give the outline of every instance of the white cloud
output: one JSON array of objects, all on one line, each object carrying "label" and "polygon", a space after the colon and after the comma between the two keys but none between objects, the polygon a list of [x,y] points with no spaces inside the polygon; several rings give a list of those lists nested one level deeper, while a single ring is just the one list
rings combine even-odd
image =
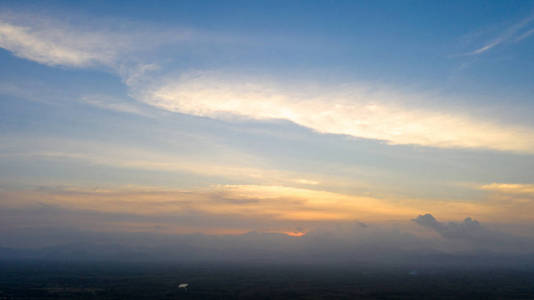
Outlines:
[{"label": "white cloud", "polygon": [[515,41],[518,42],[525,39],[529,37],[533,34],[534,34],[534,29],[531,29],[527,31],[522,34],[518,37],[517,37]]},{"label": "white cloud", "polygon": [[135,96],[146,103],[170,111],[199,116],[221,119],[231,119],[237,117],[259,120],[280,119],[287,120],[322,133],[347,135],[360,138],[383,140],[391,144],[410,144],[435,147],[452,148],[480,148],[496,150],[534,153],[534,129],[499,124],[458,113],[431,110],[415,106],[396,104],[408,102],[413,95],[403,93],[353,85],[336,87],[304,86],[285,86],[275,83],[247,78],[232,78],[228,75],[207,72],[182,75],[174,80],[167,80],[139,92]]},{"label": "white cloud", "polygon": [[97,64],[108,65],[114,61],[119,52],[121,41],[111,37],[89,32],[74,32],[65,28],[57,27],[33,27],[21,26],[4,22],[0,20],[0,47],[10,51],[16,56],[48,65],[61,65],[77,67],[84,67]]},{"label": "white cloud", "polygon": [[166,30],[149,26],[141,26],[124,20],[111,22],[100,20],[96,22],[72,22],[67,19],[63,20],[32,14],[24,14],[20,13],[10,14],[2,13],[0,17],[0,47],[12,52],[16,56],[50,66],[86,67],[101,66],[110,68],[121,75],[125,80],[134,80],[141,74],[156,67],[152,64],[143,64],[138,59],[131,56],[131,54],[148,50],[153,51],[163,45],[184,41],[191,38],[191,32],[183,29]]},{"label": "white cloud", "polygon": [[532,20],[534,20],[534,15],[531,15],[526,18],[515,24],[509,27],[503,32],[498,36],[491,41],[487,43],[481,47],[467,54],[470,55],[478,55],[486,52],[495,47],[512,39],[516,42],[518,42],[526,38],[534,33],[534,29],[532,29],[522,33],[522,30],[531,23]]},{"label": "white cloud", "polygon": [[[131,53],[148,49],[154,53],[159,46],[191,38],[189,31],[159,31],[134,26],[126,30],[108,26],[83,26],[47,19],[16,15],[13,19],[0,14],[0,46],[20,57],[48,65],[83,67],[102,65],[113,69],[130,89],[133,97],[148,104],[170,111],[212,118],[247,118],[257,120],[282,119],[314,130],[320,133],[348,135],[359,138],[383,140],[390,144],[407,144],[447,148],[476,148],[529,153],[534,153],[534,129],[509,125],[503,125],[456,112],[436,110],[405,104],[415,97],[423,97],[385,88],[355,84],[338,86],[326,86],[310,84],[291,86],[246,77],[234,78],[226,74],[208,73],[186,74],[176,79],[166,78],[159,64],[150,63]],[[86,98],[86,102],[104,108],[139,114],[141,110],[130,105]],[[528,18],[509,30],[515,34],[530,22]],[[498,39],[474,52],[483,52],[499,43]],[[215,38],[210,35],[202,34],[195,39]]]}]

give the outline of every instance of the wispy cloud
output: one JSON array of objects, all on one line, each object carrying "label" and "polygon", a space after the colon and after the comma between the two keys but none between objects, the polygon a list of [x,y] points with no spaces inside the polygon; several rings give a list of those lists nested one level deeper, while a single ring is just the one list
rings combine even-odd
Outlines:
[{"label": "wispy cloud", "polygon": [[510,41],[518,42],[528,37],[534,33],[534,29],[530,29],[526,31],[523,30],[530,25],[534,19],[534,13],[519,22],[511,26],[506,29],[498,36],[485,44],[481,47],[467,54],[470,55],[478,55],[486,52],[497,46]]},{"label": "wispy cloud", "polygon": [[146,107],[142,107],[139,102],[130,101],[126,101],[103,95],[89,95],[81,97],[80,102],[88,104],[102,109],[132,114],[135,114],[146,117],[154,117],[155,115],[147,111]]},{"label": "wispy cloud", "polygon": [[[237,220],[255,218],[266,224],[279,221],[283,223],[291,222],[295,224],[311,222],[351,222],[356,219],[370,221],[405,220],[424,211],[418,207],[423,201],[415,203],[405,199],[387,199],[338,193],[321,190],[274,185],[239,184],[241,185],[216,185],[186,189],[134,186],[118,186],[103,188],[78,187],[74,186],[29,188],[25,189],[8,189],[0,192],[4,201],[0,206],[5,209],[22,208],[38,204],[52,205],[72,210],[80,210],[144,216],[178,216],[192,214],[201,214],[207,217],[232,216]],[[440,208],[440,216],[456,216],[458,212],[479,214],[484,209],[478,205],[470,207],[465,203],[447,203],[440,202],[432,204],[424,204],[425,208],[433,210]]]},{"label": "wispy cloud", "polygon": [[501,210],[500,214],[505,218],[513,222],[532,221],[532,212],[534,209],[534,184],[504,183],[493,183],[491,184],[481,185],[479,189],[488,193],[486,201],[492,205],[497,207]]},{"label": "wispy cloud", "polygon": [[523,40],[529,37],[533,34],[534,34],[534,29],[531,29],[527,31],[522,34],[515,39],[515,42],[518,42]]},{"label": "wispy cloud", "polygon": [[[368,222],[388,222],[397,220],[407,220],[426,211],[437,211],[440,217],[456,219],[470,215],[480,220],[496,220],[513,223],[531,218],[526,215],[519,218],[517,212],[524,207],[517,203],[509,207],[503,212],[501,207],[485,203],[439,201],[428,199],[383,198],[339,193],[306,188],[277,185],[233,184],[229,185],[215,185],[186,189],[129,185],[125,186],[118,185],[96,188],[76,186],[47,186],[20,188],[7,188],[0,191],[3,201],[0,205],[0,209],[24,209],[37,205],[46,205],[74,211],[88,211],[109,214],[120,214],[150,218],[157,224],[178,218],[177,223],[182,218],[199,218],[198,222],[188,222],[190,226],[213,224],[222,220],[234,220],[230,227],[220,229],[248,231],[252,229],[250,221],[256,219],[255,225],[281,224],[286,231],[293,230],[297,225],[323,224],[361,220]],[[508,214],[511,210],[516,214]]]},{"label": "wispy cloud", "polygon": [[184,190],[155,188],[132,187],[105,189],[71,188],[60,188],[29,190],[14,190],[1,193],[6,200],[2,207],[25,207],[39,202],[75,210],[87,210],[111,213],[122,213],[147,216],[198,213],[215,216],[233,215],[237,218],[246,218],[255,217],[265,220],[320,221],[353,220],[356,216],[369,220],[376,220],[401,217],[405,218],[416,213],[417,209],[407,207],[376,198],[347,195],[323,191],[281,186],[249,185],[216,185],[210,187]]},{"label": "wispy cloud", "polygon": [[183,138],[189,143],[194,143],[195,147],[202,148],[216,149],[215,153],[208,150],[201,154],[174,148],[167,151],[156,150],[151,148],[130,147],[114,143],[105,143],[94,140],[80,140],[60,138],[29,138],[12,138],[0,139],[6,147],[0,147],[0,159],[15,160],[55,161],[83,163],[88,166],[100,166],[108,168],[116,168],[139,171],[153,171],[170,173],[177,177],[182,176],[199,176],[219,182],[235,181],[245,183],[299,186],[312,186],[319,188],[328,186],[332,183],[355,186],[355,181],[349,182],[333,175],[328,177],[328,180],[323,179],[323,175],[276,168],[261,158],[217,143]]},{"label": "wispy cloud", "polygon": [[164,44],[174,43],[191,38],[191,32],[183,29],[163,30],[142,28],[131,22],[125,22],[130,26],[121,26],[117,24],[100,24],[96,22],[88,24],[74,24],[56,19],[32,14],[0,14],[0,47],[12,52],[16,56],[34,61],[43,64],[53,66],[84,67],[103,66],[133,77],[137,76],[141,70],[136,62],[132,63],[130,55],[135,52],[143,51],[148,49],[153,50]]},{"label": "wispy cloud", "polygon": [[534,198],[534,184],[524,184],[504,183],[494,183],[485,185],[479,187],[483,190],[499,192],[507,194],[526,195],[530,195]]},{"label": "wispy cloud", "polygon": [[448,148],[481,148],[497,150],[534,153],[534,129],[499,124],[460,113],[432,110],[404,104],[420,96],[382,88],[355,84],[338,86],[281,84],[274,82],[242,76],[233,78],[229,75],[211,72],[197,72],[180,76],[175,79],[166,79],[154,86],[148,87],[135,96],[144,102],[166,110],[188,114],[220,119],[245,118],[257,120],[283,119],[322,133],[347,135],[359,138],[382,140],[390,144],[408,144]]},{"label": "wispy cloud", "polygon": [[39,27],[35,28],[11,24],[6,22],[0,22],[0,47],[9,50],[17,56],[48,65],[62,65],[78,67],[85,67],[97,64],[110,65],[116,58],[121,48],[125,47],[123,43],[119,39],[88,32],[82,33],[78,32],[74,32],[56,27]]},{"label": "wispy cloud", "polygon": [[[58,65],[76,67],[87,67],[102,65],[113,70],[129,88],[131,96],[135,99],[164,110],[198,116],[222,119],[246,118],[256,120],[283,119],[321,133],[346,135],[358,138],[381,140],[391,144],[414,145],[445,148],[476,148],[515,152],[534,153],[534,129],[502,124],[458,112],[424,108],[413,104],[412,98],[434,97],[423,92],[416,94],[379,86],[355,82],[338,86],[312,82],[291,85],[267,80],[255,79],[247,74],[236,76],[222,72],[181,73],[178,77],[168,74],[176,74],[175,70],[161,70],[161,64],[146,61],[146,56],[130,56],[133,52],[143,50],[151,51],[152,57],[156,57],[155,50],[161,45],[193,38],[188,31],[173,30],[160,32],[133,27],[126,31],[112,28],[71,26],[67,23],[47,19],[9,18],[0,16],[0,46],[20,57],[48,65]],[[86,98],[86,102],[102,108],[138,114],[143,114],[138,106]],[[507,33],[474,52],[480,54],[509,39],[530,23],[533,17],[529,17],[509,29]],[[209,39],[211,35],[204,35],[200,39]],[[419,102],[428,102],[427,98]]]}]

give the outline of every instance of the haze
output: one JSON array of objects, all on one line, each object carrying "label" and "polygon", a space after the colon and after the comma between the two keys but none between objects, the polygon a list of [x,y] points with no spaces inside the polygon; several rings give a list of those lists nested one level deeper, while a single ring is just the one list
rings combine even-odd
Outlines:
[{"label": "haze", "polygon": [[223,1],[143,2],[101,1],[91,2],[49,1],[45,2],[1,1],[0,10],[0,245],[4,258],[104,260],[266,262],[319,264],[356,263],[454,265],[519,265],[533,260],[534,240],[534,1],[333,1]]}]

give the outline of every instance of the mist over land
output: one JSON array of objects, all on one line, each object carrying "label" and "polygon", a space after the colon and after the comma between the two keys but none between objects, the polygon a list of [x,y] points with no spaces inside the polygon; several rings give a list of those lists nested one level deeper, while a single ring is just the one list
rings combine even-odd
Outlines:
[{"label": "mist over land", "polygon": [[8,233],[4,232],[3,246],[0,250],[3,260],[36,260],[74,262],[95,261],[133,263],[139,262],[196,264],[206,262],[227,264],[250,265],[277,264],[332,266],[346,266],[350,265],[383,268],[391,265],[406,268],[442,269],[489,268],[531,268],[534,262],[533,240],[528,238],[490,229],[469,217],[462,222],[440,222],[427,213],[407,222],[394,222],[390,224],[368,224],[358,221],[348,223],[324,225],[319,229],[314,229],[296,236],[283,233],[250,232],[242,234],[167,234],[147,232],[95,232],[52,228],[32,229],[21,229]]}]

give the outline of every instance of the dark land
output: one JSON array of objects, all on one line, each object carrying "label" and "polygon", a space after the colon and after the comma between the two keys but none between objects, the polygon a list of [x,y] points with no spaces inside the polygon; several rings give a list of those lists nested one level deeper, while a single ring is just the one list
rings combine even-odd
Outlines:
[{"label": "dark land", "polygon": [[[534,269],[524,268],[507,269],[503,268],[426,268],[415,270],[401,266],[371,266],[285,265],[203,264],[151,263],[66,262],[41,261],[0,262],[0,299],[534,299]],[[178,288],[178,283],[189,283],[188,291]]]}]

